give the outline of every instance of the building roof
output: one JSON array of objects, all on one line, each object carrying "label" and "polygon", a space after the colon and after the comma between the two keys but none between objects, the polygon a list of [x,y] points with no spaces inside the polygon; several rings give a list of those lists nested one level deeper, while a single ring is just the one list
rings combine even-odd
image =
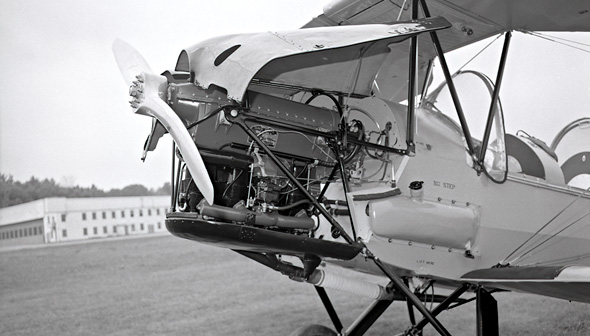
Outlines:
[{"label": "building roof", "polygon": [[104,197],[82,198],[47,198],[4,208],[0,209],[0,226],[24,222],[42,218],[47,214],[90,211],[112,210],[136,208],[146,208],[165,207],[169,205],[170,201],[170,196],[145,196],[123,197]]}]

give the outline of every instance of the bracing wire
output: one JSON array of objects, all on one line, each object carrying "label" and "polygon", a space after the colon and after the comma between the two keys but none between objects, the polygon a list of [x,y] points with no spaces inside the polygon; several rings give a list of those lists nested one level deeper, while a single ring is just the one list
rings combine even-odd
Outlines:
[{"label": "bracing wire", "polygon": [[522,265],[520,266],[538,266],[559,265],[563,265],[567,263],[571,263],[577,261],[585,259],[590,258],[590,253],[584,253],[586,254],[581,254],[576,256],[560,258],[560,259],[549,260],[530,264]]},{"label": "bracing wire", "polygon": [[532,255],[532,252],[548,241],[554,238],[559,234],[574,225],[590,215],[590,212],[587,213],[571,223],[542,241],[528,250],[523,253],[517,258],[515,260],[523,259],[527,257]]},{"label": "bracing wire", "polygon": [[580,195],[574,199],[566,206],[561,210],[553,217],[546,223],[534,233],[526,240],[509,254],[500,264],[504,264],[506,260],[507,260],[528,243],[535,237],[543,230],[548,226],[563,213],[573,205],[576,201],[580,199],[581,193]]},{"label": "bracing wire", "polygon": [[512,260],[507,262],[506,261],[527,244],[542,231],[552,223],[562,214],[567,210],[580,199],[582,195],[586,195],[586,191],[590,191],[590,187],[583,192],[579,194],[567,205],[561,210],[545,224],[534,233],[526,240],[510,253],[500,264],[507,264],[509,265],[520,259],[550,239],[554,238],[557,235],[581,220],[590,214],[590,212],[580,218],[559,231],[535,246],[531,248],[524,253]]},{"label": "bracing wire", "polygon": [[456,71],[455,71],[454,75],[455,75],[461,71],[475,59],[487,49],[502,36],[501,34],[499,35],[497,35],[496,38],[489,43],[476,54],[470,59],[462,66]]},{"label": "bracing wire", "polygon": [[[521,31],[524,33],[543,39],[562,45],[578,50],[583,52],[590,53],[590,44],[575,41],[554,36],[543,34],[538,32],[528,31]],[[577,44],[585,47],[589,49],[580,48],[571,44]]]}]

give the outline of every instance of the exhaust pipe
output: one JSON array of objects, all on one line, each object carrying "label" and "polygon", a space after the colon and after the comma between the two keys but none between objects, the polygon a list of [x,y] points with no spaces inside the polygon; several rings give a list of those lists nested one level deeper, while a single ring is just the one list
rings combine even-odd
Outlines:
[{"label": "exhaust pipe", "polygon": [[258,225],[267,227],[274,226],[289,229],[313,229],[315,226],[315,222],[309,217],[305,215],[300,217],[296,217],[280,215],[276,212],[270,213],[264,213],[247,210],[246,208],[237,209],[215,205],[208,205],[203,202],[200,207],[200,211],[201,215],[212,217],[228,221],[243,222],[249,225]]}]

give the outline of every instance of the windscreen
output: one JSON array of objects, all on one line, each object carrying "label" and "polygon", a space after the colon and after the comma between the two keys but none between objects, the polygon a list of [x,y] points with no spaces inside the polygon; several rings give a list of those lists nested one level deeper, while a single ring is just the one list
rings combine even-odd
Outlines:
[{"label": "windscreen", "polygon": [[[464,71],[456,74],[453,80],[465,118],[467,129],[462,131],[464,135],[469,134],[473,142],[475,154],[479,155],[488,120],[488,116],[493,93],[493,85],[489,78],[479,72],[471,71]],[[504,135],[504,127],[503,114],[499,99],[496,103],[495,112],[491,121],[491,130],[483,162],[486,174],[493,180],[497,182],[504,182],[507,171],[507,165]],[[443,82],[427,99],[437,109],[452,121],[459,130],[461,124],[447,84]]]}]

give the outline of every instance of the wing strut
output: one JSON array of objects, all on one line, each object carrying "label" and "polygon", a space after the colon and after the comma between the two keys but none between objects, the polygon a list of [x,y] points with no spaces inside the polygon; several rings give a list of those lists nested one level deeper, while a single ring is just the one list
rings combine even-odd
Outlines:
[{"label": "wing strut", "polygon": [[[440,41],[436,32],[430,32],[430,35],[439,58],[445,79],[448,84],[449,90],[458,115],[459,120],[465,136],[465,138],[470,156],[477,162],[475,155],[474,147],[472,139],[460,101],[445,57]],[[426,3],[426,0],[419,0],[425,17],[432,17]]]},{"label": "wing strut", "polygon": [[[410,40],[409,72],[408,77],[408,109],[407,132],[407,146],[409,155],[415,155],[415,147],[414,138],[416,131],[415,106],[415,101],[417,81],[416,75],[417,71],[418,47],[418,36],[413,36]],[[418,20],[418,0],[412,0],[412,20]]]},{"label": "wing strut", "polygon": [[505,39],[495,85],[490,106],[484,135],[478,158],[478,165],[482,168],[484,172],[493,182],[502,183],[506,181],[507,175],[507,169],[502,180],[497,180],[488,173],[483,164],[494,120],[495,113],[497,113],[499,102],[499,92],[501,87],[505,66],[507,56],[512,34],[509,30],[505,35]]}]

